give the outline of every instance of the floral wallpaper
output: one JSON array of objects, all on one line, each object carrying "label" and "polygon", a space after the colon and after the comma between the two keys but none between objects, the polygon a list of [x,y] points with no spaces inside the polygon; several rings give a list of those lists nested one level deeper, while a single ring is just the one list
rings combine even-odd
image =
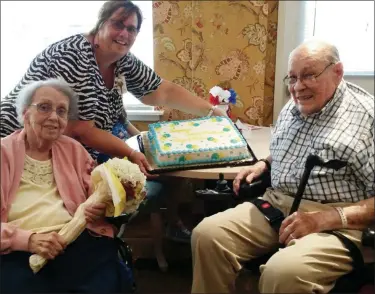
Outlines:
[{"label": "floral wallpaper", "polygon": [[[237,93],[237,103],[230,108],[234,121],[238,118],[245,122],[256,125],[267,125],[272,124],[276,48],[278,1],[233,1],[153,1],[153,12],[155,71],[163,78],[179,84],[198,96],[209,100],[209,90],[216,85],[234,89]],[[175,120],[192,118],[190,114],[164,108],[165,112],[163,120]]]}]

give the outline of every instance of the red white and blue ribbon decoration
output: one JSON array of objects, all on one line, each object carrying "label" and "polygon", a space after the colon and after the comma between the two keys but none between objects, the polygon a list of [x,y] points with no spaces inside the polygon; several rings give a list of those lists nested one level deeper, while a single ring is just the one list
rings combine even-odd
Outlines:
[{"label": "red white and blue ribbon decoration", "polygon": [[237,95],[235,91],[232,89],[224,89],[218,86],[214,86],[209,92],[210,93],[210,97],[209,97],[211,105],[221,105],[236,104],[236,99]]}]

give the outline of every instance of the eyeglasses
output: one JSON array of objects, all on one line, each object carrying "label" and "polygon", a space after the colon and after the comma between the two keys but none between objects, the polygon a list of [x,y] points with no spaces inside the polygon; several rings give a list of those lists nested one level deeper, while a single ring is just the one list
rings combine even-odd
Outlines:
[{"label": "eyeglasses", "polygon": [[68,116],[68,110],[64,107],[60,106],[55,109],[53,107],[50,103],[40,103],[36,104],[30,104],[30,106],[34,106],[36,107],[38,112],[44,115],[50,115],[54,110],[60,118],[66,119]]},{"label": "eyeglasses", "polygon": [[128,26],[124,25],[122,21],[110,19],[111,25],[116,31],[121,31],[125,29],[127,30],[128,34],[132,36],[133,37],[135,37],[139,32],[137,28],[133,26]]},{"label": "eyeglasses", "polygon": [[283,80],[284,84],[287,86],[294,86],[297,82],[298,80],[306,86],[310,86],[315,84],[318,77],[322,75],[326,70],[326,69],[332,65],[334,65],[334,63],[329,63],[320,73],[316,74],[311,74],[303,75],[299,77],[290,76],[286,76]]}]

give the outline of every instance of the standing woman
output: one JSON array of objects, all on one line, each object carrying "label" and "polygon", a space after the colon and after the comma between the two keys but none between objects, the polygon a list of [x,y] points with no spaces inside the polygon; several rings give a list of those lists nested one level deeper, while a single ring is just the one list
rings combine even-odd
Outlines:
[{"label": "standing woman", "polygon": [[219,109],[213,109],[209,102],[195,96],[182,87],[173,83],[162,79],[151,69],[129,52],[141,28],[142,22],[142,15],[140,9],[130,1],[106,1],[100,11],[96,26],[87,34],[79,34],[66,38],[51,45],[35,57],[27,71],[19,83],[1,102],[1,137],[8,135],[21,127],[18,123],[15,108],[15,99],[22,88],[30,82],[52,78],[63,78],[74,90],[78,95],[79,119],[68,123],[65,134],[78,140],[85,146],[95,160],[99,152],[119,157],[127,156],[132,162],[138,164],[141,170],[147,175],[148,162],[143,154],[134,150],[121,140],[111,134],[113,126],[118,120],[121,114],[126,117],[122,99],[123,95],[128,91],[145,104],[157,106],[166,106],[200,116],[211,114],[216,115],[226,115]]}]

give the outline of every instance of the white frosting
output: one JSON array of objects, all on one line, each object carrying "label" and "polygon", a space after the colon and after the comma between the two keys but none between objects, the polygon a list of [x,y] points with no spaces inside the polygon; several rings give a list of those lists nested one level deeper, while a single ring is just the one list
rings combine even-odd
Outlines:
[{"label": "white frosting", "polygon": [[246,142],[228,117],[209,117],[182,121],[177,121],[158,123],[150,125],[149,137],[151,146],[151,151],[153,155],[155,163],[159,166],[181,165],[222,162],[245,159],[250,157]]}]

